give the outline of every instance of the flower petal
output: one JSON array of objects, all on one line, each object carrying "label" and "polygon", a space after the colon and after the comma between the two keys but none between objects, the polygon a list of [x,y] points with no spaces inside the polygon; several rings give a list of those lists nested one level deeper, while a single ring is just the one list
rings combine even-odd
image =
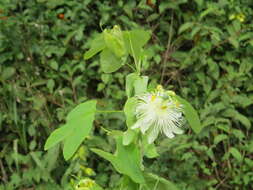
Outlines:
[{"label": "flower petal", "polygon": [[154,142],[160,132],[163,132],[167,137],[172,138],[177,134],[181,134],[184,132],[180,128],[184,122],[182,111],[183,111],[182,106],[173,100],[169,95],[161,91],[157,91],[152,93],[148,93],[141,95],[137,96],[138,102],[135,112],[136,117],[138,121],[130,128],[134,129],[139,128],[144,135],[148,130],[148,143]]},{"label": "flower petal", "polygon": [[141,132],[144,134],[149,128],[152,124],[152,121],[149,119],[143,118],[145,119],[141,119],[136,122],[131,128],[132,129],[140,128]]},{"label": "flower petal", "polygon": [[164,127],[163,130],[164,134],[169,138],[172,138],[176,135],[174,135],[172,130],[167,126],[168,127]]},{"label": "flower petal", "polygon": [[159,131],[158,126],[153,126],[151,131],[148,136],[148,143],[150,144],[154,142],[157,137],[159,133]]},{"label": "flower petal", "polygon": [[175,126],[173,127],[172,128],[173,133],[178,134],[183,134],[184,131],[179,128]]}]

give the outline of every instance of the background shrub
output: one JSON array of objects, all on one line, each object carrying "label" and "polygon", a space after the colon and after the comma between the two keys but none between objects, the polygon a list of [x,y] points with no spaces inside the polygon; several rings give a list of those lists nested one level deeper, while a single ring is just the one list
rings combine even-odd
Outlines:
[{"label": "background shrub", "polygon": [[146,50],[148,54],[146,64],[150,69],[145,72],[152,77],[151,86],[161,83],[168,89],[172,89],[192,102],[198,111],[205,129],[198,135],[193,135],[189,129],[185,135],[169,140],[162,140],[159,146],[160,158],[147,160],[149,169],[176,183],[180,189],[253,189],[253,140],[251,124],[253,119],[252,115],[253,91],[252,77],[253,59],[253,3],[249,0],[224,0],[214,1],[208,0],[146,1],[124,0],[112,1],[68,0],[1,0],[0,5],[0,110],[0,154],[1,182],[0,189],[71,189],[77,178],[89,176],[101,185],[109,189],[117,185],[119,175],[112,172],[112,168],[109,164],[88,151],[86,147],[102,147],[110,151],[113,140],[106,137],[105,132],[96,129],[103,127],[113,129],[120,127],[124,129],[124,117],[120,114],[110,114],[110,120],[101,123],[103,116],[97,121],[91,139],[81,146],[78,152],[70,162],[65,162],[58,147],[47,152],[43,151],[45,140],[51,132],[63,122],[67,112],[77,104],[89,98],[98,98],[100,107],[122,109],[122,105],[115,102],[126,99],[123,91],[124,87],[123,79],[125,70],[115,74],[103,74],[98,66],[98,59],[84,61],[83,54],[89,46],[91,37],[105,28],[118,24],[125,30],[141,26],[152,31],[152,38]]}]

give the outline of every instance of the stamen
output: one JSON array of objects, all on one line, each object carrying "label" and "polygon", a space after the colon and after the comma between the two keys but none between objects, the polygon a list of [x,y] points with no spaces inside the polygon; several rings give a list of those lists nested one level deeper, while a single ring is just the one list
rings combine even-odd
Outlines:
[{"label": "stamen", "polygon": [[157,98],[156,97],[155,95],[151,95],[151,101],[153,101]]},{"label": "stamen", "polygon": [[164,109],[162,110],[169,108],[165,105],[164,105],[160,107],[162,108],[160,109]]},{"label": "stamen", "polygon": [[158,86],[154,92],[148,93],[138,97],[138,103],[136,108],[135,113],[137,120],[135,124],[131,128],[135,129],[136,128],[140,128],[142,133],[145,134],[147,131],[148,141],[150,144],[156,139],[159,132],[165,133],[167,137],[172,138],[177,134],[182,133],[179,128],[183,125],[182,120],[183,117],[181,108],[183,105],[174,97],[172,97],[176,94],[172,91],[166,91]]},{"label": "stamen", "polygon": [[177,101],[176,100],[175,105],[178,109],[180,107],[180,103]]}]

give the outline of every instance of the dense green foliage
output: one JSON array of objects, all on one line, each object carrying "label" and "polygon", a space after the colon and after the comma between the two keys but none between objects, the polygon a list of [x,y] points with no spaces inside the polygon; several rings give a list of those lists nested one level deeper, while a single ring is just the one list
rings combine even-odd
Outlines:
[{"label": "dense green foliage", "polygon": [[[104,74],[98,65],[100,60],[96,57],[86,61],[83,56],[90,46],[93,37],[103,29],[118,24],[125,30],[141,27],[152,31],[152,37],[148,44],[146,53],[151,56],[146,58],[147,75],[152,76],[150,88],[160,83],[190,101],[199,112],[204,129],[196,136],[189,128],[185,134],[172,139],[161,138],[158,145],[159,158],[146,160],[146,166],[150,171],[172,181],[181,189],[193,190],[212,189],[253,189],[253,138],[251,124],[253,120],[253,86],[252,82],[253,66],[253,2],[249,0],[233,0],[205,1],[201,0],[153,1],[153,5],[147,5],[145,1],[124,0],[112,1],[67,0],[1,0],[0,5],[0,110],[0,178],[1,182],[0,189],[10,190],[15,189],[70,189],[82,179],[88,176],[105,188],[111,189],[118,184],[120,176],[112,171],[112,166],[92,152],[87,151],[87,147],[113,152],[114,139],[106,136],[107,131],[101,132],[100,128],[117,129],[120,125],[122,130],[126,130],[122,113],[109,114],[110,120],[103,120],[103,116],[96,117],[95,126],[90,137],[79,149],[78,153],[68,162],[64,161],[63,156],[59,150],[59,146],[46,152],[43,149],[46,139],[53,130],[63,123],[68,112],[78,104],[89,98],[97,99],[100,108],[124,108],[122,103],[127,98],[124,94],[124,76],[128,73],[126,68],[114,74]],[[123,187],[130,190],[132,187]]]}]

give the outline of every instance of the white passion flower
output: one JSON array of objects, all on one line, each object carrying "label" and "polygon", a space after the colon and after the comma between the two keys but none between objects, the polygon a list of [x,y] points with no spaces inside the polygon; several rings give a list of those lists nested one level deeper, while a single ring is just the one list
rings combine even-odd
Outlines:
[{"label": "white passion flower", "polygon": [[146,93],[142,95],[137,96],[138,102],[136,108],[135,113],[137,120],[135,124],[130,128],[134,129],[139,128],[144,135],[147,131],[148,141],[149,145],[154,142],[160,132],[162,132],[169,138],[173,138],[177,134],[181,134],[184,132],[180,128],[184,122],[184,118],[182,113],[183,109],[183,105],[181,104],[173,97],[176,94],[172,91],[165,91],[160,84],[158,85],[157,90],[151,93]]}]

